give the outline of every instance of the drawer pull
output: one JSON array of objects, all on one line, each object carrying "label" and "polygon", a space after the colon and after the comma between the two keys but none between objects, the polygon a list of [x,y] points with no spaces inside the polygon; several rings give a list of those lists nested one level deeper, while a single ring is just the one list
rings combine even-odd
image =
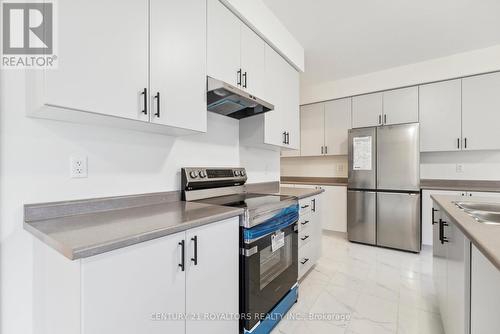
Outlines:
[{"label": "drawer pull", "polygon": [[301,222],[301,225],[305,225],[309,223],[309,220],[305,220],[307,221]]},{"label": "drawer pull", "polygon": [[300,261],[302,265],[303,265],[309,261],[309,258],[306,258],[302,261]]},{"label": "drawer pull", "polygon": [[301,240],[304,241],[309,238],[309,235],[307,235],[303,237],[302,236]]},{"label": "drawer pull", "polygon": [[309,205],[305,205],[300,207],[302,208],[300,209],[305,209],[309,207]]}]

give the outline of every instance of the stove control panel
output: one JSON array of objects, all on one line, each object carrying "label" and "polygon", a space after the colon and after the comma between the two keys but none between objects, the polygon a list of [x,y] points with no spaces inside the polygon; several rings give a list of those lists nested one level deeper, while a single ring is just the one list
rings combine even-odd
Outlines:
[{"label": "stove control panel", "polygon": [[241,185],[245,183],[247,179],[245,168],[217,168],[195,167],[187,167],[181,169],[182,187],[185,190],[189,190],[197,188],[202,188],[235,185]]}]

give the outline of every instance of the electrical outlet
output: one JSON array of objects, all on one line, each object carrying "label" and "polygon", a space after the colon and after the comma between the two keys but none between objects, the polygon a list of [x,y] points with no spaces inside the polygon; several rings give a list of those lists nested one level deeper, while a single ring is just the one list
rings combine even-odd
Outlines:
[{"label": "electrical outlet", "polygon": [[462,173],[464,172],[464,168],[463,164],[456,164],[456,173]]},{"label": "electrical outlet", "polygon": [[87,157],[85,156],[71,156],[70,159],[70,174],[71,178],[85,178],[88,176],[87,163]]},{"label": "electrical outlet", "polygon": [[344,164],[337,164],[337,172],[340,173],[344,172]]}]

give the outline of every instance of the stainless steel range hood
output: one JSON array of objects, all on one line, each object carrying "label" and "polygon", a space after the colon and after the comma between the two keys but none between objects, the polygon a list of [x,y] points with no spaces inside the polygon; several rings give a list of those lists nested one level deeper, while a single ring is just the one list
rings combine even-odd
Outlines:
[{"label": "stainless steel range hood", "polygon": [[273,110],[275,106],[254,96],[243,90],[216,79],[207,76],[207,110],[237,119],[240,119]]}]

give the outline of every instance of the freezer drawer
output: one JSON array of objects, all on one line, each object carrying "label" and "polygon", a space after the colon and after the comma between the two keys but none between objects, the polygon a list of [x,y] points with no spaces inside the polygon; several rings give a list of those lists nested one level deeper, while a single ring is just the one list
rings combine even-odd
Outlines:
[{"label": "freezer drawer", "polygon": [[389,193],[379,192],[377,195],[377,245],[416,252],[421,251],[421,231],[420,208],[420,194],[416,193]]},{"label": "freezer drawer", "polygon": [[[376,138],[377,129],[374,127],[370,128],[350,129],[348,133],[348,167],[348,188],[365,189],[376,189],[376,148],[377,136]],[[359,145],[360,140],[368,144],[371,142],[371,150],[363,151],[364,146]],[[358,160],[361,156],[364,158],[362,163],[353,160]],[[356,139],[358,144],[358,145],[353,144]]]},{"label": "freezer drawer", "polygon": [[374,245],[376,242],[376,193],[367,191],[353,191],[349,190],[347,196],[348,209],[347,210],[347,231],[349,240]]},{"label": "freezer drawer", "polygon": [[396,190],[415,191],[419,190],[419,182],[420,178],[419,171],[420,167],[419,136],[419,125],[416,123],[408,124],[378,127],[377,132],[377,190]]}]

